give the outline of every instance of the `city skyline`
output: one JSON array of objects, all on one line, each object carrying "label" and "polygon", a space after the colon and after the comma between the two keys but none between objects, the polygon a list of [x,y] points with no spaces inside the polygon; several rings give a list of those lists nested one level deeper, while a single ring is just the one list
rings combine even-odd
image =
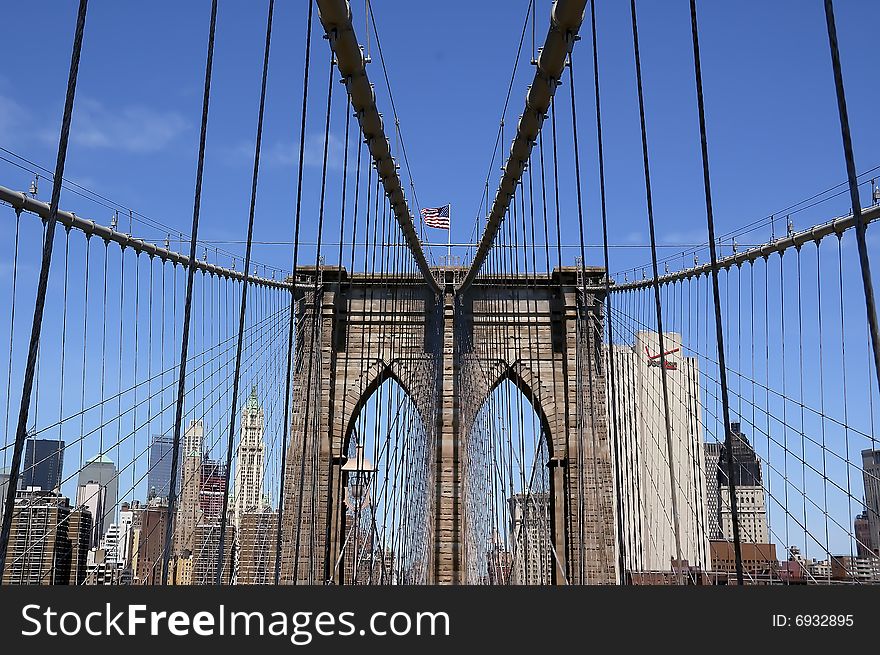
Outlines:
[{"label": "city skyline", "polygon": [[[169,24],[162,10],[83,1],[53,13],[19,2],[7,12],[12,24],[39,24],[47,47],[35,51],[15,83],[0,71],[0,216],[9,228],[0,246],[0,376],[7,382],[0,461],[0,574],[12,584],[155,585],[264,584],[325,585],[842,585],[880,582],[880,334],[875,294],[880,165],[871,158],[877,144],[870,25],[880,21],[880,6],[821,2],[793,10],[788,0],[762,5],[758,21],[740,5],[531,1],[514,10],[498,2],[430,4],[323,1],[255,7],[186,4]],[[22,32],[12,31],[0,51],[28,52]],[[445,50],[423,34],[424,24],[461,46]],[[445,223],[424,220],[438,208],[448,209]],[[446,104],[424,101],[439,88]]]}]

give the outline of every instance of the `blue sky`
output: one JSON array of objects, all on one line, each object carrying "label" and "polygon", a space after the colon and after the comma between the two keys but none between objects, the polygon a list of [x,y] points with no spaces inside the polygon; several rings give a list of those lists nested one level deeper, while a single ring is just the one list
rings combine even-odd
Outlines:
[{"label": "blue sky", "polygon": [[[821,2],[700,3],[708,127],[717,217],[720,232],[740,227],[845,179]],[[186,234],[190,221],[209,2],[112,3],[95,0],[90,6],[66,177]],[[450,2],[440,3],[374,2],[375,13],[419,199],[425,205],[453,204],[453,241],[467,241],[472,233],[527,2]],[[687,3],[639,2],[647,114],[659,241],[663,243],[696,243],[705,238]],[[245,233],[265,15],[265,3],[220,2],[201,235],[206,240],[241,240]],[[41,45],[36,48],[30,30],[11,30],[0,45],[0,145],[50,168],[54,160],[76,3],[29,2],[7,6],[9,24],[40,25]],[[622,245],[647,243],[628,3],[599,2],[598,15],[611,241]],[[256,228],[258,241],[291,241],[306,2],[277,3]],[[858,169],[874,168],[878,141],[872,102],[876,95],[876,53],[871,47],[880,9],[874,2],[837,2],[838,24]],[[589,34],[586,24],[575,52],[588,242],[598,241],[598,213]],[[303,242],[313,241],[318,178],[329,51],[317,28],[313,42],[312,85],[306,152],[307,175]],[[516,121],[532,71],[529,33],[508,110],[508,127]],[[342,94],[337,94],[331,138],[331,173],[340,166],[342,145]],[[847,210],[844,197],[793,217],[799,227]],[[614,249],[611,269],[616,272],[649,260],[644,248]],[[290,246],[259,245],[254,259],[289,269]],[[107,223],[110,211],[65,193],[62,206]],[[387,124],[391,114],[374,44],[370,71]],[[24,189],[31,175],[0,161],[0,184]],[[575,234],[574,193],[563,194],[563,234]],[[539,44],[548,22],[550,0],[537,2]],[[355,1],[353,10],[360,40],[365,43],[363,2]],[[136,232],[155,239],[164,237],[142,225]],[[431,230],[428,239],[443,243],[446,233]],[[563,183],[572,165],[563,152]],[[331,184],[328,209],[339,193]],[[243,252],[243,245],[225,244],[226,250]],[[497,187],[497,162],[489,187]]]}]

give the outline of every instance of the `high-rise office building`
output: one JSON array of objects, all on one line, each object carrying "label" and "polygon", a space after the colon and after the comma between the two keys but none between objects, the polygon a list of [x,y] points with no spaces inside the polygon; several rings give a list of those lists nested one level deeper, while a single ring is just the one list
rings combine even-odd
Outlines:
[{"label": "high-rise office building", "polygon": [[547,585],[552,583],[554,560],[551,546],[549,504],[549,494],[541,492],[540,493],[517,494],[508,499],[511,525],[512,563],[510,578],[510,584],[525,585]]},{"label": "high-rise office building", "polygon": [[34,490],[17,492],[5,567],[2,573],[3,584],[32,585],[81,584],[85,578],[92,519],[88,509],[71,507],[69,499],[51,491]]},{"label": "high-rise office building", "polygon": [[[731,438],[733,461],[732,477],[735,489],[740,537],[741,542],[746,543],[767,544],[769,535],[767,519],[765,493],[762,483],[761,464],[754,449],[741,431],[740,422],[731,422]],[[723,443],[719,457],[717,478],[720,494],[720,508],[719,513],[723,540],[733,540],[734,536],[728,473],[727,451]]]},{"label": "high-rise office building", "polygon": [[854,535],[856,543],[856,551],[859,558],[877,557],[877,553],[872,547],[873,545],[870,530],[870,524],[867,511],[863,511],[854,518]]},{"label": "high-rise office building", "polygon": [[866,449],[861,452],[863,464],[863,477],[869,541],[865,543],[869,550],[875,554],[880,554],[880,449]]},{"label": "high-rise office building", "polygon": [[[148,492],[148,500],[154,497],[159,497],[167,500],[170,490],[171,470],[172,464],[173,436],[153,435],[149,453],[149,468],[147,476]],[[180,493],[180,481],[182,465],[182,461],[179,461],[176,489]]]},{"label": "high-rise office building", "polygon": [[38,488],[45,491],[51,491],[60,490],[62,478],[64,442],[59,440],[39,439],[27,439],[26,444],[24,462],[22,469],[21,481],[21,488]]},{"label": "high-rise office building", "polygon": [[85,507],[93,517],[99,517],[93,522],[89,537],[89,547],[92,548],[98,545],[102,536],[100,517],[104,516],[106,493],[106,488],[97,482],[91,481],[77,486],[76,507]]},{"label": "high-rise office building", "polygon": [[106,527],[115,522],[116,508],[118,493],[118,476],[115,464],[106,455],[99,455],[89,460],[80,471],[78,478],[77,505],[84,503],[80,499],[80,490],[91,483],[97,484],[100,490],[100,498],[101,512],[96,513],[93,506],[97,501],[93,493],[86,495],[84,501],[93,511],[92,515],[94,520],[93,531],[95,537],[91,545],[95,546],[103,535]]},{"label": "high-rise office building", "polygon": [[104,551],[106,561],[116,564],[120,562],[120,552],[121,548],[120,539],[121,533],[119,524],[110,524],[100,542],[100,550]]},{"label": "high-rise office building", "polygon": [[[197,585],[215,585],[218,560],[218,553],[220,549],[220,525],[216,523],[206,524],[197,525],[194,537],[195,548],[192,555],[192,571],[190,584]],[[227,523],[221,567],[220,584],[231,584],[234,567],[233,555],[235,540],[235,529],[233,525]]]},{"label": "high-rise office building", "polygon": [[260,509],[262,501],[265,444],[264,439],[264,413],[257,397],[255,386],[245,404],[241,418],[241,437],[237,455],[234,490],[234,523],[240,526],[241,516],[246,512],[255,512]]},{"label": "high-rise office building", "polygon": [[278,525],[278,513],[267,509],[263,511],[241,513],[238,529],[238,558],[236,578],[236,584],[253,585],[273,584],[276,558],[276,544]]},{"label": "high-rise office building", "polygon": [[203,449],[204,431],[203,424],[201,420],[191,422],[184,435],[184,449],[182,463],[182,476],[176,516],[172,518],[175,522],[175,553],[180,554],[185,552],[192,553],[194,549],[193,541],[195,528],[202,520],[202,511],[200,503],[200,491],[202,483],[203,467]]},{"label": "high-rise office building", "polygon": [[154,498],[144,507],[138,508],[133,512],[132,531],[132,558],[133,584],[140,585],[157,585],[162,583],[162,559],[164,548],[167,514],[167,506],[158,498]]},{"label": "high-rise office building", "polygon": [[108,551],[101,547],[89,551],[89,555],[86,578],[83,584],[91,586],[102,586],[125,585],[131,584],[131,570],[121,567],[118,562],[111,558]]},{"label": "high-rise office building", "polygon": [[[616,385],[612,396],[608,375],[609,423],[619,446],[612,450],[619,487],[622,534],[623,562],[627,571],[670,571],[676,558],[675,534],[678,529],[682,560],[704,570],[710,569],[709,539],[710,521],[707,510],[707,492],[698,360],[684,355],[680,333],[664,332],[664,354],[661,358],[658,332],[638,331],[632,345],[615,345],[609,352],[613,353]],[[667,435],[663,382],[664,368],[667,381],[670,440]],[[673,494],[676,500],[677,522],[673,510]]]},{"label": "high-rise office building", "polygon": [[202,465],[201,484],[199,492],[199,503],[201,512],[202,522],[207,523],[219,523],[223,508],[223,504],[226,487],[226,463],[205,458]]},{"label": "high-rise office building", "polygon": [[139,501],[135,501],[135,505],[129,505],[129,503],[123,503],[121,507],[118,528],[117,562],[125,568],[131,568],[132,564],[131,559],[131,554],[133,534],[133,525],[135,512],[139,512]]}]

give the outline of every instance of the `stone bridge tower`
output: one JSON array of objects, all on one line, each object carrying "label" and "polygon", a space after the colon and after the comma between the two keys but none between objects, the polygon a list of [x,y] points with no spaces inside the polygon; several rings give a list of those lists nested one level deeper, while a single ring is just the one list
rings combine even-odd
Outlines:
[{"label": "stone bridge tower", "polygon": [[[348,274],[344,269],[306,270],[299,295],[290,432],[286,458],[282,534],[282,580],[289,582],[320,584],[329,579],[344,584],[333,564],[338,561],[344,533],[343,470],[352,428],[367,399],[386,379],[394,378],[413,402],[428,434],[425,577],[428,584],[464,584],[467,558],[476,556],[467,544],[468,504],[481,500],[468,497],[466,447],[477,412],[493,390],[506,379],[517,385],[534,407],[548,440],[551,537],[558,564],[554,572],[554,582],[613,583],[615,579],[614,522],[611,456],[606,427],[605,390],[601,352],[602,298],[581,292],[578,268],[561,268],[546,276],[480,280],[460,295],[455,291],[462,269],[438,270],[444,293],[434,294],[418,275]],[[587,269],[587,287],[601,280],[601,269]]]}]

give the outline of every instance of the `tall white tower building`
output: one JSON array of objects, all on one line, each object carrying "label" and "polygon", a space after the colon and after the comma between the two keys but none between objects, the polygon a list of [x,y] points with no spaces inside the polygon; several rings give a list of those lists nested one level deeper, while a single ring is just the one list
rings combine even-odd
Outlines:
[{"label": "tall white tower building", "polygon": [[[706,570],[711,566],[709,543],[703,444],[703,431],[698,362],[695,358],[683,356],[681,334],[664,332],[664,357],[667,376],[671,449],[667,443],[659,337],[658,332],[640,331],[635,334],[634,345],[613,345],[616,387],[614,398],[616,413],[611,414],[610,375],[606,375],[610,433],[619,443],[612,451],[620,485],[618,507],[621,515],[623,562],[628,571],[670,571],[676,558],[675,537],[676,522],[680,536],[681,558]],[[674,517],[672,497],[676,499],[678,518]],[[616,426],[612,424],[612,416],[616,416]]]},{"label": "tall white tower building", "polygon": [[256,387],[253,387],[242,411],[241,422],[241,435],[237,458],[234,487],[234,524],[238,527],[242,515],[247,512],[254,512],[261,509],[263,497],[264,453],[265,449],[264,434],[264,412],[257,398]]}]

